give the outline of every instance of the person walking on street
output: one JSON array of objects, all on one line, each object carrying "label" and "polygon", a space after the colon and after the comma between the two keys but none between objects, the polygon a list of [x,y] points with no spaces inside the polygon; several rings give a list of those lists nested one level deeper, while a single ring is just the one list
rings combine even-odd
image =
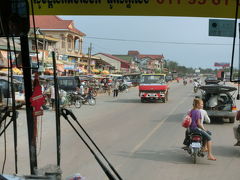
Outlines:
[{"label": "person walking on street", "polygon": [[49,92],[50,94],[51,103],[52,109],[53,111],[55,108],[55,90],[54,85],[52,85],[44,92],[47,93]]},{"label": "person walking on street", "polygon": [[[233,127],[234,136],[237,141],[234,145],[235,146],[240,146],[240,124],[238,124]],[[240,111],[238,111],[236,116],[236,120],[239,121],[240,121]]]},{"label": "person walking on street", "polygon": [[118,80],[115,80],[114,84],[113,97],[117,97],[118,95],[119,88],[120,84]]}]

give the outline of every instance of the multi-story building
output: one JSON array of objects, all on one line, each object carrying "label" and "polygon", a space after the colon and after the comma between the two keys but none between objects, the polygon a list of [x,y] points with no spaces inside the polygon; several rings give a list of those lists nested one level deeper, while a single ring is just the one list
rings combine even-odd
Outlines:
[{"label": "multi-story building", "polygon": [[[80,58],[84,56],[83,53],[83,39],[86,35],[80,31],[74,26],[74,22],[71,20],[63,20],[56,16],[34,16],[35,20],[35,26],[41,33],[40,39],[38,36],[38,49],[43,49],[43,61],[48,61],[50,64],[51,58],[51,51],[55,51],[57,60],[63,63],[63,69],[65,73],[71,73],[75,71],[82,71],[84,66],[80,61]],[[32,43],[30,47],[34,49],[36,44],[33,38],[31,38]],[[32,29],[34,26],[33,21],[31,16],[30,19],[30,25]]]}]

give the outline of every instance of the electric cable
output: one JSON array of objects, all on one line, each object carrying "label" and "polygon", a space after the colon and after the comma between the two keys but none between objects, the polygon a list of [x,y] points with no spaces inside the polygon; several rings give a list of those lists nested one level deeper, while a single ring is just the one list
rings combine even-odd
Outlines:
[{"label": "electric cable", "polygon": [[[239,82],[240,72],[240,56],[239,59],[239,64],[238,75],[238,79],[239,80],[235,81],[231,78],[233,78],[233,66],[234,60],[235,46],[236,38],[237,26],[238,14],[238,10],[239,0],[236,0],[236,8],[235,13],[234,28],[234,33],[232,47],[232,56],[231,61],[230,76],[230,82],[238,82],[238,90],[237,99],[240,99],[240,94],[239,96],[240,89],[239,84],[240,80]],[[239,36],[240,38],[240,33]],[[240,48],[239,49],[240,51]]]},{"label": "electric cable", "polygon": [[231,44],[225,44],[209,43],[200,43],[194,42],[196,43],[186,42],[169,42],[159,41],[155,41],[139,40],[123,39],[114,38],[96,37],[87,37],[85,38],[91,39],[104,40],[111,41],[115,41],[130,42],[145,43],[150,43],[165,44],[169,44],[184,45],[233,45]]},{"label": "electric cable", "polygon": [[[18,174],[18,168],[17,161],[18,163],[17,148],[17,125],[16,110],[16,106],[15,99],[16,101],[15,94],[15,90],[13,76],[13,59],[11,51],[10,52],[10,59],[11,75],[11,88],[12,98],[11,96],[12,100],[12,108],[13,116],[12,114],[13,124],[14,141],[14,147],[15,163],[15,173]],[[14,41],[14,37],[12,37],[13,43],[13,47],[14,47],[13,51],[15,55],[15,62],[16,60],[16,55]],[[9,47],[10,49],[10,45],[9,43]]]},{"label": "electric cable", "polygon": [[[88,138],[90,141],[101,155],[102,155],[103,158],[107,163],[111,169],[119,179],[120,180],[122,180],[121,176],[118,173],[115,169],[107,159],[100,149],[89,135],[86,131],[81,125],[78,121],[76,117],[72,112],[73,111],[67,110],[69,109],[62,108],[61,110],[61,114],[69,123],[71,125],[75,131],[83,141],[84,141],[83,138],[81,138],[79,133],[77,132],[76,131],[75,127],[73,127],[73,126],[69,119],[68,120],[68,115],[72,116],[71,117],[77,124]],[[88,149],[93,153],[94,153],[93,155],[95,156],[95,153],[92,151],[94,150]],[[84,142],[86,144],[88,148],[90,147],[89,145]],[[98,161],[97,158],[96,160]]]},{"label": "electric cable", "polygon": [[93,150],[90,146],[81,135],[70,121],[68,118],[68,114],[70,115],[72,114],[69,114],[69,110],[65,109],[61,109],[61,114],[67,121],[79,137],[89,150],[92,154],[101,167],[104,172],[109,179],[110,180],[116,180],[116,179],[113,175],[102,162],[100,159]]},{"label": "electric cable", "polygon": [[[7,157],[6,150],[7,143],[6,134],[6,119],[5,117],[4,126],[4,159],[2,167],[2,175],[4,172],[5,166]],[[9,82],[10,84],[9,77],[10,71],[9,64],[8,55],[7,57],[8,69],[8,73],[7,77],[8,75],[7,82],[8,82],[7,85],[8,85],[7,88],[7,109],[9,106],[9,98],[8,96],[10,95],[9,90],[10,90],[9,85],[10,85]],[[7,52],[9,52],[10,48],[9,38],[8,36],[6,37],[7,41]]]},{"label": "electric cable", "polygon": [[42,115],[40,120],[41,122],[40,135],[39,146],[39,150],[37,154],[37,156],[39,156],[41,151],[41,147],[42,137]]},{"label": "electric cable", "polygon": [[38,50],[38,46],[36,32],[35,20],[34,15],[35,17],[34,11],[33,0],[29,1],[31,2],[31,7],[32,13],[31,11],[32,15],[33,27],[34,40],[36,47],[36,51],[37,63],[37,67],[32,67],[32,63],[30,66],[31,67],[24,67],[26,70],[27,68],[34,69],[39,69],[39,65]]},{"label": "electric cable", "polygon": [[[4,172],[6,161],[7,156],[6,158],[7,155],[6,152],[7,151],[6,146],[7,146],[6,137],[6,131],[4,131],[4,158],[2,168],[2,175]],[[5,118],[4,125],[4,130],[6,127],[6,120]]]}]

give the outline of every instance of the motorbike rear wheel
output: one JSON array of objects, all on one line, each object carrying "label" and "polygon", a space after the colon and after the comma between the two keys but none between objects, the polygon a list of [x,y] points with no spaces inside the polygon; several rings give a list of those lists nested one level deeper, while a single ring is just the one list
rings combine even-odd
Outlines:
[{"label": "motorbike rear wheel", "polygon": [[194,147],[193,151],[193,155],[192,153],[193,159],[193,163],[196,164],[197,162],[197,151]]},{"label": "motorbike rear wheel", "polygon": [[89,105],[94,106],[96,104],[96,100],[93,98],[92,98],[88,99],[88,101]]}]

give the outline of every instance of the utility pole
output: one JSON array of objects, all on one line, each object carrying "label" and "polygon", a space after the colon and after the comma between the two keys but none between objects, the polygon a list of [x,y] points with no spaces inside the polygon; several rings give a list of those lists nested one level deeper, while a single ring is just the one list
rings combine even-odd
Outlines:
[{"label": "utility pole", "polygon": [[91,69],[90,67],[91,55],[92,47],[92,43],[90,43],[90,47],[88,49],[88,65],[87,70],[89,74]]}]

